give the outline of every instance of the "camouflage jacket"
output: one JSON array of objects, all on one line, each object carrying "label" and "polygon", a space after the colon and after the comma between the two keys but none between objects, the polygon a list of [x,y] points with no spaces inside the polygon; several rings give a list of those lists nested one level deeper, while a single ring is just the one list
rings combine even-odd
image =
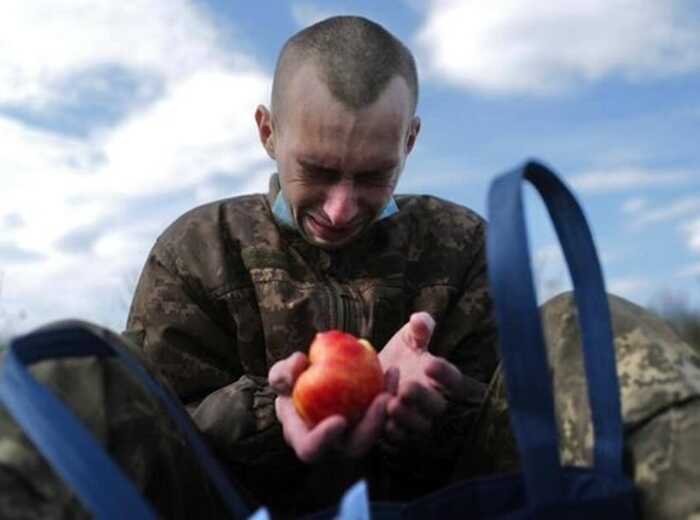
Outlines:
[{"label": "camouflage jacket", "polygon": [[[232,198],[199,207],[182,216],[161,235],[149,255],[139,281],[130,312],[126,334],[138,343],[191,412],[195,421],[253,497],[282,510],[312,509],[336,501],[341,490],[360,476],[368,477],[374,498],[400,499],[439,487],[447,481],[456,455],[471,427],[480,399],[480,385],[489,381],[497,363],[495,328],[487,287],[484,221],[466,208],[430,196],[396,196],[399,212],[378,222],[354,242],[337,252],[324,251],[306,242],[297,232],[277,223],[270,209],[280,188],[277,176],[272,176],[269,193]],[[332,460],[310,466],[300,463],[286,444],[274,412],[274,396],[265,379],[271,365],[295,351],[306,351],[316,332],[336,328],[367,338],[379,349],[417,311],[428,311],[438,322],[429,350],[457,364],[476,390],[473,406],[451,407],[426,438],[416,440],[409,452],[390,454],[378,448],[365,459],[351,465]]]}]

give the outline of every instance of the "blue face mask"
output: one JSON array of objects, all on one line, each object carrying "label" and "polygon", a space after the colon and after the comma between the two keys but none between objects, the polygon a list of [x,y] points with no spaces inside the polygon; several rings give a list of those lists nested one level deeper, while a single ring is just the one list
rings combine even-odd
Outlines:
[{"label": "blue face mask", "polygon": [[[286,200],[282,195],[282,191],[280,190],[277,195],[272,208],[272,211],[276,219],[282,224],[293,229],[298,230],[296,223],[294,219],[290,208]],[[398,212],[398,208],[393,197],[391,197],[379,216],[377,220],[381,220],[391,216]]]}]

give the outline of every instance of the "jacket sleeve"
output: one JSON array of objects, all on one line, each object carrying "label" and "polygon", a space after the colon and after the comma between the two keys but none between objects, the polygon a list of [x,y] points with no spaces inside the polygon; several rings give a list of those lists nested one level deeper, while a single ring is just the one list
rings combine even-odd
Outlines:
[{"label": "jacket sleeve", "polygon": [[264,474],[274,467],[276,473],[293,470],[299,465],[284,441],[274,410],[274,395],[265,378],[244,373],[238,353],[235,332],[224,318],[218,319],[223,313],[198,284],[198,279],[161,244],[157,242],[148,258],[139,280],[130,311],[125,334],[141,347],[150,363],[175,391],[201,431],[220,456],[233,466],[235,474],[245,481],[255,480],[257,473]]},{"label": "jacket sleeve", "polygon": [[416,440],[394,455],[385,457],[394,477],[402,481],[402,487],[414,495],[431,491],[448,483],[454,475],[467,476],[480,471],[476,462],[472,468],[472,459],[467,452],[475,434],[474,427],[481,410],[488,387],[498,364],[497,334],[492,302],[489,292],[485,251],[485,235],[483,223],[478,229],[471,247],[471,258],[464,258],[469,264],[459,293],[443,317],[439,319],[429,348],[434,354],[445,358],[459,368],[462,373],[466,400],[458,402],[450,402],[445,413],[437,419],[428,435]]}]

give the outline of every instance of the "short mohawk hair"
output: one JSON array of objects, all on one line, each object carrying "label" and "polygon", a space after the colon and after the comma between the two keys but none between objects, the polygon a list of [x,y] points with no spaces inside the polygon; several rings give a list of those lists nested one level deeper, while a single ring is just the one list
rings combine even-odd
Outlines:
[{"label": "short mohawk hair", "polygon": [[273,112],[281,107],[284,84],[301,63],[310,61],[316,65],[324,82],[334,97],[349,108],[356,110],[368,106],[378,98],[393,77],[398,75],[406,81],[412,97],[412,111],[415,112],[418,99],[418,81],[415,60],[405,45],[380,25],[365,18],[353,16],[337,16],[323,20],[304,29],[291,37],[286,43],[280,53],[275,72],[272,90],[272,106]]}]

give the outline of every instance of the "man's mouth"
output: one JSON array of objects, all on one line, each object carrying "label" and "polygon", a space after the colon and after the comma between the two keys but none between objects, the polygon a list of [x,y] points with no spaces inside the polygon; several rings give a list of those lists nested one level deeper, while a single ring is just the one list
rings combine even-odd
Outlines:
[{"label": "man's mouth", "polygon": [[352,236],[357,231],[358,227],[356,223],[349,226],[343,226],[341,227],[329,225],[316,218],[311,215],[306,215],[306,219],[307,228],[313,238],[325,243],[339,243]]}]

